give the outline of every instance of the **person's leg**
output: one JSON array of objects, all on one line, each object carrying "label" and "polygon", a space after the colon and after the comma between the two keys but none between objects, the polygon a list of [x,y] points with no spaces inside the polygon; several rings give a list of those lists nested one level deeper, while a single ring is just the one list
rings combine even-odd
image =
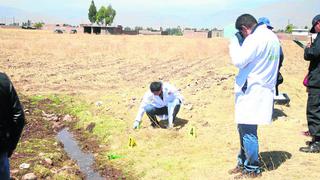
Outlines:
[{"label": "person's leg", "polygon": [[238,128],[237,126],[238,130],[240,139],[240,150],[238,156],[238,162],[237,166],[241,167],[242,168],[243,168],[246,157],[245,158],[245,153],[243,143],[243,133],[242,126],[238,124]]},{"label": "person's leg", "polygon": [[180,109],[180,106],[182,105],[179,104],[175,106],[173,114],[173,122],[175,122],[175,119]]},{"label": "person's leg", "polygon": [[260,174],[261,172],[261,170],[259,164],[259,159],[258,155],[259,151],[258,139],[257,132],[257,125],[253,125],[239,124],[240,129],[241,127],[242,135],[242,139],[243,147],[245,154],[244,169],[245,173],[253,173]]},{"label": "person's leg", "polygon": [[302,147],[301,146],[300,151],[305,152],[319,153],[320,151],[320,95],[316,94],[309,93],[308,95],[307,106],[307,111],[306,111],[308,126],[309,132],[312,138],[312,141],[308,143],[308,147]]},{"label": "person's leg", "polygon": [[167,113],[167,107],[157,108],[151,105],[147,105],[145,108],[146,113],[150,120],[151,121],[151,125],[154,127],[160,127],[159,121],[157,120],[156,115],[168,114]]},{"label": "person's leg", "polygon": [[5,180],[9,180],[10,178],[9,160],[7,156],[8,156],[6,152],[4,153],[5,152],[1,152],[0,155],[0,177],[1,177],[0,179],[3,180],[1,179]]},{"label": "person's leg", "polygon": [[311,136],[316,137],[320,137],[320,95],[316,94],[308,94],[307,110],[307,114],[308,128],[311,135]]},{"label": "person's leg", "polygon": [[237,127],[239,135],[240,141],[240,148],[239,153],[237,157],[237,166],[234,168],[229,170],[228,173],[230,174],[234,174],[242,172],[244,166],[245,158],[245,154],[243,144],[243,137],[242,128],[238,123]]},{"label": "person's leg", "polygon": [[168,103],[168,128],[172,128],[173,127],[173,123],[175,119],[178,112],[179,112],[180,106],[181,101],[178,99],[176,99],[172,102]]}]

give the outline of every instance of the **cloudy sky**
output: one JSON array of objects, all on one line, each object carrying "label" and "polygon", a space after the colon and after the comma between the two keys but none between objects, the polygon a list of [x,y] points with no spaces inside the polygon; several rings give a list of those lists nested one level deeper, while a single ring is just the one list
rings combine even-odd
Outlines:
[{"label": "cloudy sky", "polygon": [[[183,27],[210,28],[222,28],[227,25],[233,23],[238,16],[243,13],[250,13],[257,17],[265,16],[269,18],[276,29],[283,29],[289,22],[299,27],[309,26],[313,17],[317,14],[319,14],[320,0],[94,0],[98,10],[102,5],[108,6],[110,3],[117,12],[114,25],[119,24],[132,27],[136,26],[151,27],[157,28],[162,27],[175,27],[179,25]],[[43,21],[47,23],[67,23],[71,24],[88,23],[88,17],[87,19],[88,10],[91,0],[0,0],[0,21],[12,21],[13,16],[16,22],[23,21],[30,19],[34,21]]]}]

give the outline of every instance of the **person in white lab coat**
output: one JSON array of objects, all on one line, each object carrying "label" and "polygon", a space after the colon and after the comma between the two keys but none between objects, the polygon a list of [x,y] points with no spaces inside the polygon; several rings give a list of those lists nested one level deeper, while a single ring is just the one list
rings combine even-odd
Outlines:
[{"label": "person in white lab coat", "polygon": [[240,137],[240,151],[238,157],[238,163],[236,168],[230,170],[229,174],[242,173],[234,178],[253,177],[261,176],[261,170],[258,157],[259,149],[257,131],[257,125],[270,124],[272,120],[273,104],[273,98],[277,77],[280,54],[280,42],[276,35],[264,24],[258,24],[255,18],[249,14],[243,14],[236,19],[235,27],[240,31],[235,35],[241,38],[240,39],[234,38],[230,44],[229,49],[232,62],[239,70],[238,74],[235,81],[235,119]]},{"label": "person in white lab coat", "polygon": [[141,120],[145,111],[148,116],[151,122],[151,127],[160,127],[159,121],[157,119],[156,115],[159,116],[161,115],[168,116],[168,124],[167,128],[172,128],[174,120],[175,120],[176,116],[180,109],[180,105],[182,102],[182,97],[177,89],[173,86],[168,83],[158,82],[152,82],[150,85],[150,89],[144,95],[142,101],[140,105],[139,110],[134,122],[133,127],[134,129],[138,128],[141,123]]}]

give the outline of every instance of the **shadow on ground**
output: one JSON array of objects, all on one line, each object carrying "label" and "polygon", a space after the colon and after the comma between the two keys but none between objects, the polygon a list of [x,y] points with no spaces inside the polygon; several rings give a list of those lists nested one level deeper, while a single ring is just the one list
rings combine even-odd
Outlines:
[{"label": "shadow on ground", "polygon": [[[178,129],[182,129],[188,122],[188,120],[176,117],[176,118],[173,124],[174,124],[174,128],[180,130]],[[166,128],[168,124],[168,120],[164,120],[166,121],[160,121],[159,123],[161,128]]]},{"label": "shadow on ground", "polygon": [[174,127],[178,129],[182,129],[188,122],[188,120],[176,117],[178,118],[175,119],[174,126]]},{"label": "shadow on ground", "polygon": [[291,153],[284,151],[271,151],[267,152],[262,152],[259,154],[262,168],[266,171],[270,171],[275,170],[288,159],[289,159],[292,157]]},{"label": "shadow on ground", "polygon": [[284,113],[283,110],[282,110],[275,108],[274,108],[272,116],[273,121],[277,120],[279,117],[287,117],[287,114]]}]

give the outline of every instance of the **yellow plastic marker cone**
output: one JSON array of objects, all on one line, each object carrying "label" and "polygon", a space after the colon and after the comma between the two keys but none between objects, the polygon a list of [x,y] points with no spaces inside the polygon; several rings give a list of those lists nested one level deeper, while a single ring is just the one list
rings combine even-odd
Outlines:
[{"label": "yellow plastic marker cone", "polygon": [[197,134],[196,135],[196,130],[194,126],[193,125],[190,129],[189,134],[190,136],[196,138]]},{"label": "yellow plastic marker cone", "polygon": [[129,143],[128,146],[132,148],[136,146],[137,144],[136,145],[136,140],[134,138],[130,137],[129,139]]}]

